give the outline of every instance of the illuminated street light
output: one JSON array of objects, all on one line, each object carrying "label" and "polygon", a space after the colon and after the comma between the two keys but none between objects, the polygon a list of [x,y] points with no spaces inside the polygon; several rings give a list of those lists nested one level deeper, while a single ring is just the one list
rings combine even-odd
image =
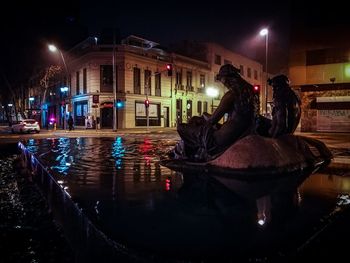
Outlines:
[{"label": "illuminated street light", "polygon": [[[53,44],[49,44],[48,47],[48,49],[52,52],[57,52],[57,51],[59,52],[63,62],[67,76],[68,77],[68,70],[65,59],[62,52],[54,45]],[[68,82],[68,78],[67,79]]]},{"label": "illuminated street light", "polygon": [[57,47],[55,45],[49,44],[48,47],[51,52],[56,52],[57,51]]},{"label": "illuminated street light", "polygon": [[60,89],[62,93],[65,92],[69,91],[68,90],[68,87],[66,86],[62,87]]},{"label": "illuminated street light", "polygon": [[268,95],[268,88],[267,84],[268,74],[268,38],[269,32],[267,28],[263,28],[260,32],[260,36],[265,36],[265,41],[266,39],[265,46],[266,50],[265,57],[265,66],[266,78],[264,82],[265,82],[265,116],[267,115],[267,111]]},{"label": "illuminated street light", "polygon": [[[48,48],[51,52],[59,52],[62,59],[62,61],[64,65],[66,74],[66,78],[67,86],[61,87],[61,93],[68,92],[69,88],[68,86],[69,76],[68,68],[63,54],[61,50],[59,49],[54,45],[49,43]],[[64,104],[63,115],[63,125],[64,131],[66,128],[66,103]]]},{"label": "illuminated street light", "polygon": [[219,94],[219,92],[217,88],[212,87],[208,87],[206,90],[206,94],[210,97],[212,98],[211,111],[213,113],[214,106],[213,102],[214,98],[216,98]]}]

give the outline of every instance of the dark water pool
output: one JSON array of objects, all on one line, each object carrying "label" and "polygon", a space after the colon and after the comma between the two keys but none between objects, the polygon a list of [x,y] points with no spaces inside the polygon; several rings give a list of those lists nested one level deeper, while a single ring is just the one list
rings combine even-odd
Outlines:
[{"label": "dark water pool", "polygon": [[168,259],[190,260],[215,259],[221,258],[232,259],[240,257],[257,259],[292,254],[299,250],[349,205],[350,178],[326,174],[321,171],[313,174],[295,174],[290,176],[282,175],[278,178],[261,180],[246,180],[224,177],[214,174],[199,174],[192,171],[181,173],[173,171],[160,165],[159,160],[176,142],[164,137],[129,136],[113,138],[67,138],[36,140],[28,140],[25,144],[50,170],[59,183],[108,237],[131,248]]}]

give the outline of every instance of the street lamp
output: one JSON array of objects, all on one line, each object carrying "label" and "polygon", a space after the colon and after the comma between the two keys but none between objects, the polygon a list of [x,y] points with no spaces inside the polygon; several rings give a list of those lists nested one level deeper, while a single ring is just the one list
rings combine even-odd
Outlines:
[{"label": "street lamp", "polygon": [[[58,51],[62,59],[63,64],[64,64],[66,75],[66,81],[67,86],[61,88],[61,92],[64,94],[66,94],[67,91],[68,93],[69,87],[69,74],[67,65],[63,54],[61,50],[56,47],[55,45],[51,44],[49,44],[48,47],[49,50],[54,53]],[[65,131],[66,129],[66,100],[64,99],[65,103],[64,101],[63,118],[63,127]]]},{"label": "street lamp", "polygon": [[266,39],[265,46],[266,50],[265,57],[265,70],[266,74],[265,85],[265,116],[267,115],[267,111],[268,95],[268,88],[267,84],[268,74],[268,36],[269,32],[267,28],[263,28],[260,32],[260,36],[265,36],[265,41]]},{"label": "street lamp", "polygon": [[67,83],[68,81],[68,70],[65,59],[63,55],[63,54],[60,49],[58,49],[55,45],[51,44],[49,44],[48,47],[51,52],[57,52],[57,51],[59,52],[63,62],[65,69],[67,77]]},{"label": "street lamp", "polygon": [[219,92],[217,88],[212,87],[208,87],[206,90],[206,94],[210,97],[212,98],[211,111],[213,113],[214,106],[213,102],[214,98],[216,98],[219,94]]}]

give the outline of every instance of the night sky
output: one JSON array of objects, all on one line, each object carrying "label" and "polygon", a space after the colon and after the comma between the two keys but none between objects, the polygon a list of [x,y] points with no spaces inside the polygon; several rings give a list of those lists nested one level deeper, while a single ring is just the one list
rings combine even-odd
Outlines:
[{"label": "night sky", "polygon": [[[35,1],[35,7],[32,3],[13,1],[6,7],[2,6],[0,19],[1,31],[1,60],[0,65],[1,75],[13,81],[18,81],[31,73],[32,68],[52,63],[52,56],[47,53],[47,42],[54,42],[63,50],[67,50],[87,37],[96,35],[101,36],[102,32],[112,31],[113,28],[120,33],[120,38],[133,34],[159,43],[163,46],[168,46],[173,43],[185,40],[212,41],[264,63],[265,47],[265,41],[257,35],[262,26],[268,26],[270,30],[269,39],[269,68],[275,71],[285,68],[288,60],[288,52],[291,36],[310,35],[305,33],[305,29],[310,28],[314,31],[319,31],[335,25],[340,28],[348,28],[348,18],[340,4],[336,5],[336,1],[332,1],[332,6],[309,0],[307,4],[302,1],[278,1],[274,0],[258,1],[219,1],[208,4],[203,2],[177,1],[143,1],[139,4],[135,1],[107,1],[103,0],[95,1],[73,1],[63,0],[58,2],[40,1]],[[338,37],[343,35],[335,33]]]}]

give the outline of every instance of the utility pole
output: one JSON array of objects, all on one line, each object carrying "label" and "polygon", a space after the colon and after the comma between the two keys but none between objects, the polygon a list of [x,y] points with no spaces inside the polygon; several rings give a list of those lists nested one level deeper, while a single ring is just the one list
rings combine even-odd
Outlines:
[{"label": "utility pole", "polygon": [[116,64],[115,59],[116,61],[115,54],[115,44],[116,46],[115,39],[115,34],[113,31],[113,56],[112,60],[113,64],[113,131],[116,131],[117,129],[117,118],[116,105],[117,97],[116,90],[117,86],[116,79]]}]

